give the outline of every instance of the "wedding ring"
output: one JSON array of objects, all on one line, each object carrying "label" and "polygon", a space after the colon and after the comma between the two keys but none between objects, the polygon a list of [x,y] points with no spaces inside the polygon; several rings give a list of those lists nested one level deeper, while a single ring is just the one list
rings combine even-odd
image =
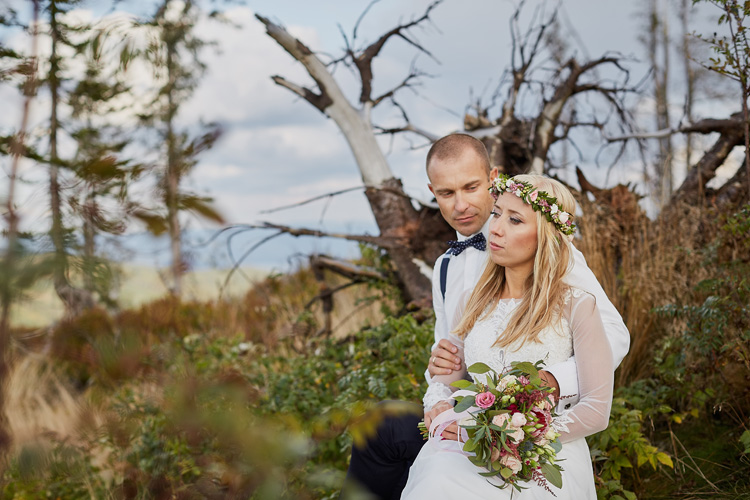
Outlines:
[{"label": "wedding ring", "polygon": [[437,359],[433,356],[431,359],[431,364],[435,365],[435,359]]}]

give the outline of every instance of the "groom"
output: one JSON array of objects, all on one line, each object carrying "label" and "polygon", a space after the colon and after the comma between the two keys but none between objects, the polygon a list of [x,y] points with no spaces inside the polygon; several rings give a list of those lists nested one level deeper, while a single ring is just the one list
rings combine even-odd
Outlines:
[{"label": "groom", "polygon": [[[435,142],[428,153],[426,162],[429,189],[434,195],[444,218],[457,232],[457,241],[450,243],[451,248],[436,261],[433,272],[432,291],[435,316],[435,342],[425,376],[429,384],[433,375],[448,374],[461,368],[456,347],[448,341],[448,335],[460,318],[455,317],[460,299],[474,288],[486,264],[486,239],[488,232],[488,221],[494,201],[489,192],[490,183],[498,174],[497,168],[491,169],[486,147],[478,140],[466,134],[451,134]],[[363,449],[353,445],[349,470],[341,495],[342,499],[353,498],[356,484],[382,499],[398,499],[406,482],[409,468],[424,443],[417,427],[421,414],[386,417],[377,429],[377,434]],[[629,348],[629,334],[619,314],[607,297],[579,251],[573,248],[573,266],[565,281],[595,295],[616,366],[622,361]],[[560,411],[569,408],[577,401],[578,384],[575,360],[573,356],[565,362],[551,366],[541,373],[543,381],[555,390],[555,396],[561,399]],[[424,412],[426,423],[446,408],[437,406]],[[455,424],[442,433],[444,438],[455,439]]]}]

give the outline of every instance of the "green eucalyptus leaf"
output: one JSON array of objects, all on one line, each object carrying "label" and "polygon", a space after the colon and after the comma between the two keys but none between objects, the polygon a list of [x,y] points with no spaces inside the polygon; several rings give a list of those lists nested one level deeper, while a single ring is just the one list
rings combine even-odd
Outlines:
[{"label": "green eucalyptus leaf", "polygon": [[495,371],[487,365],[483,363],[479,362],[473,364],[467,368],[467,371],[471,373],[481,374],[482,373],[491,372],[495,373]]},{"label": "green eucalyptus leaf", "polygon": [[454,408],[455,413],[459,413],[475,405],[475,396],[465,396]]},{"label": "green eucalyptus leaf", "polygon": [[562,476],[560,470],[552,464],[546,463],[541,465],[541,470],[546,479],[553,485],[558,488],[562,488]]}]

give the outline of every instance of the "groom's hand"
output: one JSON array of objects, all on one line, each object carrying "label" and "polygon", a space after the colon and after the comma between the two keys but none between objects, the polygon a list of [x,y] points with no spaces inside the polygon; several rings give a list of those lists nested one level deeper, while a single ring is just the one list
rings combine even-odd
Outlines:
[{"label": "groom's hand", "polygon": [[461,359],[456,355],[458,348],[446,339],[441,339],[436,348],[432,351],[428,368],[430,376],[441,375],[449,375],[455,370],[461,370]]},{"label": "groom's hand", "polygon": [[[438,403],[429,411],[425,412],[424,419],[426,427],[429,429],[433,419],[443,412],[454,409],[450,403],[442,401]],[[447,427],[443,431],[441,435],[444,439],[451,440],[457,440],[457,432],[458,428],[456,423],[454,422]]]}]

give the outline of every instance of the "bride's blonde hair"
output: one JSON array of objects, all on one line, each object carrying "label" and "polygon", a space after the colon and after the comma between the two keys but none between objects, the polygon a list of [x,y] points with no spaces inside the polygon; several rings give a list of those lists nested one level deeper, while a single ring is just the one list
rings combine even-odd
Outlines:
[{"label": "bride's blonde hair", "polygon": [[[526,281],[524,294],[521,302],[514,312],[503,335],[499,336],[494,345],[500,347],[506,347],[518,341],[522,345],[527,341],[537,341],[540,332],[548,326],[557,324],[562,313],[562,308],[568,287],[562,280],[571,266],[571,244],[567,237],[556,229],[555,225],[547,220],[542,213],[535,211],[537,219],[537,248],[534,261],[533,271]],[[463,339],[478,320],[484,318],[492,312],[500,297],[506,283],[505,268],[496,264],[490,259],[486,267],[469,299],[460,322],[454,332]],[[551,196],[555,197],[559,208],[571,214],[575,213],[575,201],[569,190],[558,181],[539,175],[517,175],[512,179],[528,183]],[[504,196],[515,196],[509,192]]]}]

